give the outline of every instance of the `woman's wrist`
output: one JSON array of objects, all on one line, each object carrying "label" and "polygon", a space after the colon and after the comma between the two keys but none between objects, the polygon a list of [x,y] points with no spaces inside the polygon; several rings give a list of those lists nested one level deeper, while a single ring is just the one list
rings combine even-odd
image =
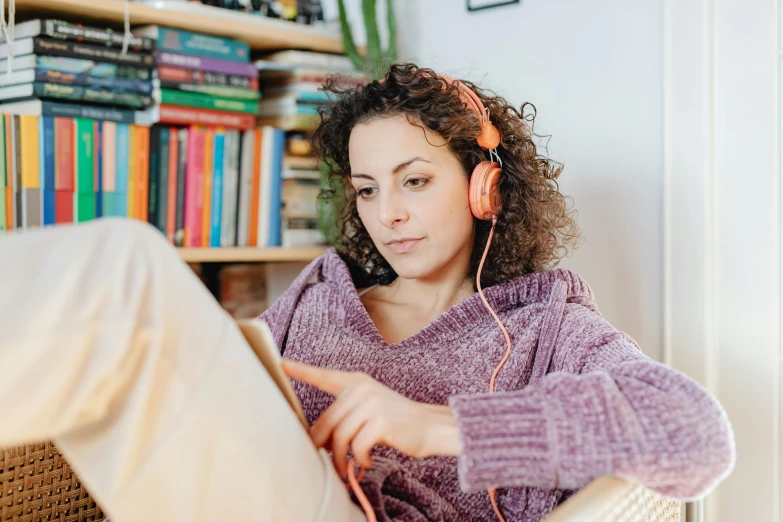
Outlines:
[{"label": "woman's wrist", "polygon": [[446,405],[433,405],[425,404],[426,410],[428,428],[426,431],[427,438],[423,457],[440,455],[445,456],[459,456],[461,453],[461,443],[459,437],[459,431],[450,406]]}]

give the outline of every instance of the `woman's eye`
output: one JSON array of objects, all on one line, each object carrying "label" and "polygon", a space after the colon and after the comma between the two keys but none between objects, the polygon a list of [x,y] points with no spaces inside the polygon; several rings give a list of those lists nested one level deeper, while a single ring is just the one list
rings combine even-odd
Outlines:
[{"label": "woman's eye", "polygon": [[374,189],[370,187],[371,188],[363,188],[358,190],[357,193],[362,199],[368,199],[372,197]]},{"label": "woman's eye", "polygon": [[412,188],[421,188],[425,186],[428,182],[428,180],[424,178],[415,178],[417,179],[412,179],[407,181],[407,183],[411,185]]}]

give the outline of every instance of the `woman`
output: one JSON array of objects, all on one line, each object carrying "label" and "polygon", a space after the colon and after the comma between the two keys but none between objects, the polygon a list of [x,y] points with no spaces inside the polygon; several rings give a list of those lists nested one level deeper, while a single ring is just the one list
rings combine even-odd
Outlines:
[{"label": "woman", "polygon": [[[364,469],[356,499],[366,497],[379,520],[538,521],[576,490],[600,475],[617,475],[678,499],[692,499],[708,493],[729,473],[735,459],[731,429],[722,408],[701,386],[682,374],[646,357],[634,341],[601,317],[587,282],[571,271],[551,268],[578,239],[577,227],[555,180],[561,171],[536,151],[528,120],[503,99],[410,64],[392,66],[384,80],[349,90],[327,83],[335,98],[325,109],[313,143],[320,156],[331,163],[332,195],[341,203],[340,250],[331,249],[303,271],[288,291],[261,316],[271,327],[310,423],[314,445],[331,450],[338,473],[344,477],[355,472],[349,452]],[[488,154],[502,166],[494,215],[475,217],[469,197],[470,173]],[[487,115],[499,134],[499,143],[483,143],[482,119]],[[500,322],[496,321],[479,292],[479,284]],[[488,113],[467,98],[476,94]],[[484,267],[479,266],[492,233]],[[493,377],[508,350],[508,357]]]}]

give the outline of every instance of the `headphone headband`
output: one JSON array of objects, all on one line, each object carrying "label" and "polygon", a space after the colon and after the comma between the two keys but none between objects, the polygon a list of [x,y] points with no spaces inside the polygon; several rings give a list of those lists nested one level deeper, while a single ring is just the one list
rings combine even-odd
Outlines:
[{"label": "headphone headband", "polygon": [[[454,84],[458,87],[460,99],[467,107],[479,117],[481,128],[481,132],[476,139],[479,146],[483,149],[492,151],[497,148],[500,143],[500,133],[492,123],[489,118],[489,113],[476,93],[462,82],[444,74],[434,73],[433,76],[439,77],[450,84]],[[379,82],[381,83],[385,82],[386,78],[382,78]],[[424,74],[430,75],[429,72]]]}]

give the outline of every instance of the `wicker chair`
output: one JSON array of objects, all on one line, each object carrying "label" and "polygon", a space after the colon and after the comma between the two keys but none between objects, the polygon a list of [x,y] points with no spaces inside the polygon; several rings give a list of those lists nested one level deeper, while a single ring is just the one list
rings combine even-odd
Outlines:
[{"label": "wicker chair", "polygon": [[0,449],[0,522],[36,522],[40,521],[81,522],[101,521],[105,518],[100,508],[83,486],[65,459],[51,442],[47,442],[8,449]]},{"label": "wicker chair", "polygon": [[554,510],[543,522],[681,522],[681,502],[663,496],[640,486],[615,477],[601,477],[591,482]]},{"label": "wicker chair", "polygon": [[[30,522],[47,521],[70,522],[98,522],[104,520],[105,516],[52,442],[0,450],[0,522]],[[543,522],[680,522],[681,502],[669,499],[637,485],[612,477],[603,477],[593,481],[553,511]]]}]

